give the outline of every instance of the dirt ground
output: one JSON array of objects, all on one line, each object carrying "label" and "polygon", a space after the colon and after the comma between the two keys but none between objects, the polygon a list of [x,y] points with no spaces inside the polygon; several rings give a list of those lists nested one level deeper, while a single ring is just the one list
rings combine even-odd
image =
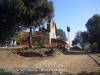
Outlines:
[{"label": "dirt ground", "polygon": [[84,75],[84,74],[95,75],[100,75],[100,54],[96,54],[86,53],[82,51],[72,50],[68,51],[68,53],[64,55],[61,55],[53,57],[23,57],[17,54],[13,54],[12,51],[13,50],[0,50],[0,75],[7,75],[9,72],[9,75],[65,75],[69,74],[72,75],[74,74],[79,75],[83,74]]}]

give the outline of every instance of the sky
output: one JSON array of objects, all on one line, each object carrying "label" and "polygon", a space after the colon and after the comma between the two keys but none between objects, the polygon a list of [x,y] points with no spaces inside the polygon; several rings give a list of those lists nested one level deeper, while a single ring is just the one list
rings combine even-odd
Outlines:
[{"label": "sky", "polygon": [[70,28],[70,34],[69,32],[70,36],[70,46],[71,44],[71,43],[74,38],[77,31],[85,31],[87,30],[85,26],[86,22],[87,24],[88,19],[89,19],[95,14],[100,14],[100,0],[52,0],[54,4],[55,16],[53,19],[55,22],[57,26],[57,28],[60,28],[64,30],[62,31],[65,31],[67,37],[68,37],[67,28],[68,25]]}]

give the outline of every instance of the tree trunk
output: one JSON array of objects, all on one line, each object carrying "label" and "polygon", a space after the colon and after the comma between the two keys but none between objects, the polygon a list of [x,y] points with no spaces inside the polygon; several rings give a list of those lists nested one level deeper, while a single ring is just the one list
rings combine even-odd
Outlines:
[{"label": "tree trunk", "polygon": [[100,52],[100,44],[98,44],[99,50],[99,54]]},{"label": "tree trunk", "polygon": [[21,39],[19,43],[20,43],[20,47],[21,45]]},{"label": "tree trunk", "polygon": [[10,38],[11,35],[9,31],[9,47],[11,43],[11,36]]},{"label": "tree trunk", "polygon": [[3,38],[2,41],[3,46],[5,46],[5,38]]},{"label": "tree trunk", "polygon": [[13,47],[14,45],[15,39],[14,41],[13,39]]},{"label": "tree trunk", "polygon": [[32,48],[32,26],[30,26],[29,38],[29,48]]},{"label": "tree trunk", "polygon": [[10,38],[9,37],[9,47],[11,43]]},{"label": "tree trunk", "polygon": [[82,48],[83,51],[84,49],[84,47],[82,43],[80,43],[80,44]]}]

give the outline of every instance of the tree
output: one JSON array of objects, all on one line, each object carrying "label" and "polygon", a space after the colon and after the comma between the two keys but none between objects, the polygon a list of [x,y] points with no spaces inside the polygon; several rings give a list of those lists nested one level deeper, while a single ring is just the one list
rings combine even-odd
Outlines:
[{"label": "tree", "polygon": [[42,29],[41,25],[39,28],[39,31],[43,30]]},{"label": "tree", "polygon": [[4,46],[3,45],[2,41],[0,39],[0,47]]},{"label": "tree", "polygon": [[45,30],[45,26],[43,24],[42,29],[43,30]]},{"label": "tree", "polygon": [[70,45],[70,41],[69,37],[70,27],[67,26],[67,30],[68,34],[69,45]]},{"label": "tree", "polygon": [[34,28],[34,29],[45,22],[46,21],[48,20],[46,19],[50,19],[52,18],[54,14],[54,10],[53,3],[52,1],[44,0],[4,0],[0,1],[0,26],[1,24],[0,29],[0,41],[1,39],[3,44],[4,44],[9,41],[9,44],[11,40],[12,40],[14,39],[10,39],[14,36],[18,35],[18,34],[20,31],[21,30],[25,27],[28,28],[30,28],[30,33],[29,38],[30,36],[29,42],[29,46],[31,49],[32,45],[32,28]]},{"label": "tree", "polygon": [[39,26],[40,25],[49,18],[50,20],[53,16],[54,11],[53,2],[52,1],[44,0],[22,0],[24,3],[26,8],[27,8],[26,12],[22,17],[24,24],[26,27],[30,28],[29,41],[29,47],[32,48],[32,29],[34,25]]},{"label": "tree", "polygon": [[57,29],[57,39],[64,41],[67,41],[66,34],[62,29]]},{"label": "tree", "polygon": [[94,16],[88,20],[86,24],[86,27],[89,34],[89,38],[90,38],[88,41],[89,43],[93,45],[93,44],[97,44],[98,45],[99,53],[100,51],[100,15],[98,14],[94,14],[96,15],[92,15]]},{"label": "tree", "polygon": [[25,12],[25,7],[23,2],[21,1],[23,0],[4,0],[0,1],[0,26],[1,24],[0,29],[0,39],[2,42],[4,46],[8,41],[10,46],[10,42],[13,40],[12,37],[18,34],[18,33],[22,28],[21,24],[19,22],[21,14],[24,14]]},{"label": "tree", "polygon": [[39,26],[39,31],[44,30],[45,30],[45,26],[43,25],[44,26]]},{"label": "tree", "polygon": [[67,26],[67,31],[70,32],[70,27]]},{"label": "tree", "polygon": [[84,32],[78,31],[76,34],[76,35],[73,41],[72,42],[72,46],[76,45],[80,45],[82,48],[83,51],[86,44],[88,44],[88,34],[85,30]]}]

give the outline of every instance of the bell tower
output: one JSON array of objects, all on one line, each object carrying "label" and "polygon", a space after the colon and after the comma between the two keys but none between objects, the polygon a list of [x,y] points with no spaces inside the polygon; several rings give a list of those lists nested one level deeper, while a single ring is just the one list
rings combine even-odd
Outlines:
[{"label": "bell tower", "polygon": [[47,31],[50,32],[51,32],[51,19],[49,19],[47,25]]},{"label": "bell tower", "polygon": [[55,27],[54,20],[49,19],[47,25],[47,30],[49,39],[49,43],[51,46],[51,39],[56,39],[56,32]]}]

